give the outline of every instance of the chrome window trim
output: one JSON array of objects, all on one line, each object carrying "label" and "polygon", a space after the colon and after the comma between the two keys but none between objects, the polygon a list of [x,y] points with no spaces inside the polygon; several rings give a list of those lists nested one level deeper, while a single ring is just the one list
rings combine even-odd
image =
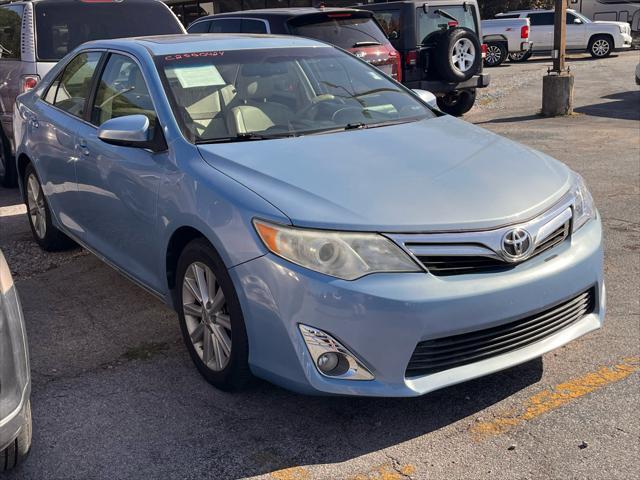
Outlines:
[{"label": "chrome window trim", "polygon": [[[528,221],[509,225],[490,230],[450,232],[414,234],[383,234],[402,248],[415,261],[426,271],[428,270],[417,257],[422,256],[481,256],[504,261],[508,263],[515,264],[525,261],[535,255],[535,249],[547,239],[558,229],[567,222],[571,223],[573,215],[574,194],[570,191],[566,194],[552,207],[540,215]],[[533,247],[528,254],[514,262],[505,256],[502,252],[502,242],[505,234],[515,228],[522,228],[529,232],[533,240]],[[570,237],[571,225],[566,237]]]}]

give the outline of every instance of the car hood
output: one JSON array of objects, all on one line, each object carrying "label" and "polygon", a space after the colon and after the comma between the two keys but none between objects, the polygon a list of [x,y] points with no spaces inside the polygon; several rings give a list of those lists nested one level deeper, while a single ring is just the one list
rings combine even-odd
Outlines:
[{"label": "car hood", "polygon": [[384,127],[281,139],[202,145],[198,146],[205,161],[255,192],[278,208],[297,226],[347,230],[391,232],[417,232],[491,228],[528,219],[551,206],[570,188],[571,174],[567,167],[550,157],[450,116]]}]

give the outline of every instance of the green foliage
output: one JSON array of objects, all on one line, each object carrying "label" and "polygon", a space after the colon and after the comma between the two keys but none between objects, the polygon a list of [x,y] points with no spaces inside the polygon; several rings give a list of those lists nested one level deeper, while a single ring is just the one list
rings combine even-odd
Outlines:
[{"label": "green foliage", "polygon": [[478,0],[481,11],[481,15],[483,19],[493,18],[496,13],[504,12],[512,10],[542,8],[552,8],[555,0]]}]

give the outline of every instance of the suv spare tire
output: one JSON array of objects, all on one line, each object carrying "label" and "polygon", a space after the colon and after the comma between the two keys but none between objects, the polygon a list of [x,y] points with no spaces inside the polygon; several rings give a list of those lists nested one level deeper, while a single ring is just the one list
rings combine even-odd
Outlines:
[{"label": "suv spare tire", "polygon": [[480,70],[482,62],[482,55],[481,46],[477,36],[473,31],[465,28],[453,28],[444,32],[435,48],[434,55],[434,62],[436,68],[443,79],[452,82],[460,82],[468,80]]}]

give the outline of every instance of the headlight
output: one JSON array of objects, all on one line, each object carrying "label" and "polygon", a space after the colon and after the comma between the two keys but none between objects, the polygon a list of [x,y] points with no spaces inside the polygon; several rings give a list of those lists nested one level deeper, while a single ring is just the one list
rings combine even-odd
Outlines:
[{"label": "headlight", "polygon": [[595,218],[596,212],[592,196],[587,188],[583,178],[579,174],[575,173],[576,182],[574,188],[574,192],[575,199],[573,215],[573,232],[575,232],[591,219]]},{"label": "headlight", "polygon": [[255,227],[264,244],[272,253],[301,266],[322,273],[346,280],[354,280],[370,273],[379,272],[417,272],[422,271],[400,247],[381,235],[370,233],[346,233],[288,227],[265,222],[260,220],[254,220]]}]

